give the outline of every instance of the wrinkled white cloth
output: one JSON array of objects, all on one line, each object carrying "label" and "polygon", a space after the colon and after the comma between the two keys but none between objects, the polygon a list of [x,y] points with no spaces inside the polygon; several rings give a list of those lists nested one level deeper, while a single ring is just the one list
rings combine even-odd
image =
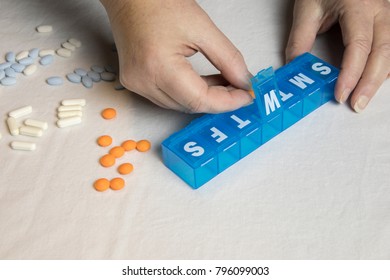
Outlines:
[{"label": "wrinkled white cloth", "polygon": [[[0,87],[1,135],[0,150],[0,259],[390,259],[390,109],[389,80],[383,85],[364,113],[356,115],[348,106],[329,102],[227,170],[195,192],[163,165],[160,144],[166,137],[187,125],[195,116],[162,109],[128,91],[114,91],[113,83],[99,82],[91,90],[64,80],[64,86],[50,87],[44,81],[50,76],[64,76],[79,67],[87,69],[92,65],[117,65],[116,56],[111,47],[113,41],[108,20],[98,1],[54,1],[44,0],[22,1],[0,0],[0,54],[3,58],[6,52],[28,50],[35,47],[57,49],[61,43],[72,37],[79,39],[83,44],[69,59],[56,56],[53,65],[42,66],[31,76],[18,75],[16,86]],[[291,1],[220,0],[216,1],[199,1],[218,26],[242,52],[252,73],[269,66],[280,67],[284,62],[284,48],[288,37],[292,8]],[[5,122],[6,115],[10,110],[27,105],[33,106],[32,118],[49,121],[49,128],[40,139],[9,135]],[[149,139],[154,146],[148,153],[129,152],[112,168],[102,168],[97,160],[109,150],[96,145],[96,139],[103,134],[112,135],[115,146],[127,139]],[[67,98],[86,98],[82,125],[63,129],[55,127],[56,111],[60,101]],[[340,34],[334,31],[318,38],[312,53],[339,67],[342,51]],[[122,162],[132,162],[135,171],[125,177],[127,185],[122,191],[98,193],[92,187],[94,181],[100,177],[117,178],[116,166]],[[14,151],[8,145],[13,140],[30,140],[38,144],[35,152]],[[215,69],[197,54],[191,61],[201,74],[215,73]],[[99,114],[105,107],[115,107],[118,112],[117,119],[104,121]],[[36,33],[35,27],[42,24],[51,24],[54,30],[48,34]]]}]

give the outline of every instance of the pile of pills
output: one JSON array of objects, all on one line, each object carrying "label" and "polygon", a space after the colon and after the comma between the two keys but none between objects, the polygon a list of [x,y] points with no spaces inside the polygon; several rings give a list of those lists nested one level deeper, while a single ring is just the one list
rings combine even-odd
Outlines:
[{"label": "pile of pills", "polygon": [[[117,160],[124,156],[126,152],[136,150],[140,152],[147,152],[151,147],[151,143],[146,139],[138,141],[130,140],[123,141],[120,145],[114,146],[109,149],[108,153],[104,155],[99,159],[99,163],[106,168],[111,167],[115,165]],[[122,189],[125,185],[125,179],[118,177],[116,177],[109,181],[107,178],[101,178],[95,181],[94,186],[95,189],[100,192],[105,191],[110,188],[113,190],[118,190]],[[120,175],[128,175],[133,171],[134,167],[131,163],[125,162],[118,166],[117,170]],[[108,135],[101,135],[97,140],[97,144],[102,147],[109,147],[112,145],[113,141],[112,137]],[[107,108],[102,111],[101,115],[105,119],[111,119],[115,118],[116,114],[116,110],[112,108]]]},{"label": "pile of pills", "polygon": [[[25,106],[20,108],[19,108],[12,111],[8,113],[7,123],[9,131],[12,136],[16,136],[21,135],[33,137],[40,137],[43,135],[43,131],[47,130],[48,126],[47,122],[39,120],[28,118],[22,121],[20,119],[27,116],[32,113],[32,106]],[[17,150],[32,151],[36,149],[36,145],[34,142],[20,141],[11,141],[11,149]]]},{"label": "pile of pills", "polygon": [[57,109],[57,115],[58,119],[56,123],[59,128],[63,128],[80,124],[82,121],[82,111],[83,107],[87,104],[85,99],[66,99],[61,101],[61,105]]},{"label": "pile of pills", "polygon": [[97,83],[101,81],[111,82],[116,80],[116,76],[115,71],[111,66],[106,66],[92,65],[89,71],[82,68],[76,68],[73,73],[66,74],[66,76],[69,81],[73,83],[81,83],[84,87],[89,88],[93,88],[93,83]]}]

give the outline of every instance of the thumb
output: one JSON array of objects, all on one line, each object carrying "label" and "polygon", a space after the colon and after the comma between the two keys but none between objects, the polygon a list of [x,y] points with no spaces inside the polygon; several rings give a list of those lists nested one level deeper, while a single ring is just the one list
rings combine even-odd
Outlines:
[{"label": "thumb", "polygon": [[289,38],[286,49],[286,57],[287,63],[293,59],[297,56],[303,53],[308,52],[312,49],[316,36],[321,26],[322,10],[317,1],[307,0],[296,0],[294,8],[293,21],[291,29]]}]

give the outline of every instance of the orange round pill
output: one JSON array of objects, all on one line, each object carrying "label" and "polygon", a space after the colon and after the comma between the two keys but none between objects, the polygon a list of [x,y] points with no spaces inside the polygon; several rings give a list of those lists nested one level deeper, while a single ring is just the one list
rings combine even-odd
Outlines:
[{"label": "orange round pill", "polygon": [[111,137],[108,135],[103,135],[98,138],[97,142],[99,146],[106,147],[112,144],[112,137]]},{"label": "orange round pill", "polygon": [[125,149],[123,147],[119,146],[116,146],[112,148],[109,152],[109,154],[113,155],[115,158],[119,158],[123,156],[125,152]]},{"label": "orange round pill", "polygon": [[136,149],[141,152],[145,152],[149,150],[151,147],[151,143],[147,140],[142,140],[138,141],[136,145]]},{"label": "orange round pill", "polygon": [[115,163],[115,158],[114,156],[110,154],[107,154],[103,156],[100,159],[100,164],[104,167],[110,167],[114,165]]},{"label": "orange round pill", "polygon": [[112,119],[116,117],[116,110],[113,108],[108,108],[104,109],[101,113],[101,114],[104,119]]},{"label": "orange round pill", "polygon": [[123,175],[126,175],[132,172],[133,170],[133,165],[130,163],[125,163],[121,164],[118,168],[118,172]]},{"label": "orange round pill", "polygon": [[127,151],[134,150],[136,147],[137,143],[133,140],[127,140],[125,141],[120,145],[126,150],[124,151]]},{"label": "orange round pill", "polygon": [[108,179],[104,178],[101,178],[97,180],[94,183],[94,187],[97,191],[102,192],[107,190],[110,186],[110,181]]},{"label": "orange round pill", "polygon": [[118,190],[122,189],[125,185],[125,181],[121,178],[117,177],[118,178],[113,178],[110,182],[110,188],[114,190]]}]

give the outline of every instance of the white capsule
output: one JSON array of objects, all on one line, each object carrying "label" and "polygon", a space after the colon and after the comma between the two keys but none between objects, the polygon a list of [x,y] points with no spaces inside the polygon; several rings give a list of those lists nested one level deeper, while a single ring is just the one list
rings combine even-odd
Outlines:
[{"label": "white capsule", "polygon": [[67,58],[71,56],[72,54],[73,53],[69,50],[64,48],[60,48],[56,50],[57,55],[59,55],[59,56]]},{"label": "white capsule", "polygon": [[61,44],[62,47],[71,51],[74,51],[76,48],[74,45],[68,42],[65,42]]},{"label": "white capsule", "polygon": [[36,149],[36,144],[31,142],[24,142],[18,141],[15,141],[11,142],[11,148],[15,150],[32,151]]},{"label": "white capsule", "polygon": [[37,68],[37,65],[33,64],[32,64],[28,66],[23,70],[23,74],[27,76],[31,75],[36,72]]},{"label": "white capsule", "polygon": [[16,119],[12,117],[8,117],[10,118],[7,118],[7,123],[9,131],[11,135],[15,136],[19,135],[19,125]]},{"label": "white capsule", "polygon": [[2,137],[2,136],[1,132],[0,135],[0,141]]},{"label": "white capsule", "polygon": [[45,50],[41,50],[39,53],[39,56],[42,57],[46,56],[47,55],[54,55],[55,53],[55,51],[51,49],[43,49]]},{"label": "white capsule", "polygon": [[41,137],[43,133],[43,130],[39,128],[31,126],[21,126],[19,129],[19,134],[21,135],[35,137]]},{"label": "white capsule", "polygon": [[81,123],[82,119],[80,118],[82,117],[76,116],[72,117],[64,118],[58,120],[57,122],[57,126],[60,128],[62,128],[76,125]]},{"label": "white capsule", "polygon": [[61,104],[65,106],[70,106],[74,105],[85,106],[86,104],[86,100],[84,99],[64,99],[66,100],[62,100]]},{"label": "white capsule", "polygon": [[40,33],[46,33],[51,32],[53,28],[52,27],[51,25],[41,25],[37,27],[36,30]]},{"label": "white capsule", "polygon": [[73,111],[64,111],[58,112],[58,118],[63,119],[61,118],[76,117],[74,116],[82,117],[82,111],[75,110]]},{"label": "white capsule", "polygon": [[17,118],[25,116],[31,113],[32,111],[32,106],[25,106],[14,110],[8,113],[9,117]]},{"label": "white capsule", "polygon": [[25,125],[28,126],[35,127],[39,128],[43,130],[47,130],[48,126],[48,124],[47,122],[33,119],[26,119],[24,122]]},{"label": "white capsule", "polygon": [[79,40],[74,38],[71,38],[67,41],[76,47],[78,48],[81,47],[82,44],[80,40],[79,42]]},{"label": "white capsule", "polygon": [[19,61],[23,59],[28,57],[29,53],[29,51],[25,51],[27,50],[19,52],[16,56],[16,61]]},{"label": "white capsule", "polygon": [[78,105],[73,105],[69,106],[59,106],[57,110],[59,111],[57,112],[72,111],[80,111],[82,110],[82,106]]}]

